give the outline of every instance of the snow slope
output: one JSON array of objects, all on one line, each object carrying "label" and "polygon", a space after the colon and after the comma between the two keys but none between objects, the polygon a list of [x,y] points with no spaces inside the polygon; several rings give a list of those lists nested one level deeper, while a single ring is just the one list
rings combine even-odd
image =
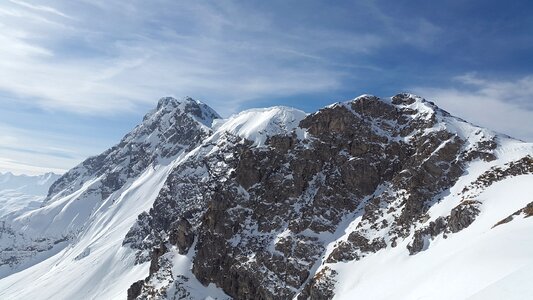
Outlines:
[{"label": "snow slope", "polygon": [[125,191],[145,171],[156,166],[167,166],[212,132],[209,126],[218,115],[206,105],[190,98],[178,99],[167,97],[159,100],[157,107],[144,117],[142,123],[137,126],[116,145],[99,155],[89,158],[63,175],[51,185],[46,198],[41,205],[8,216],[2,220],[0,231],[5,233],[0,236],[0,278],[23,269],[46,258],[60,250],[81,234],[93,223],[102,203],[116,200],[119,191]]},{"label": "snow slope", "polygon": [[[169,97],[160,99],[156,109],[148,113],[141,124],[123,138],[120,143],[98,156],[90,158],[64,175],[49,191],[48,200],[41,205],[1,220],[0,235],[0,248],[4,249],[0,256],[7,262],[13,261],[10,255],[14,254],[18,260],[16,264],[0,264],[0,299],[124,299],[129,286],[135,281],[147,277],[149,264],[135,264],[135,254],[130,248],[122,247],[123,239],[139,215],[151,207],[172,168],[187,157],[189,147],[194,147],[204,136],[212,133],[210,126],[218,115],[206,105],[190,98],[179,100]],[[113,174],[118,174],[121,187],[113,191],[115,186]],[[199,292],[208,296],[211,292],[224,293],[212,288],[202,292],[200,284]],[[132,172],[144,165],[148,166],[140,173]],[[14,207],[6,209],[11,213]],[[34,283],[28,287],[28,281]]]},{"label": "snow slope", "polygon": [[[148,275],[150,262],[136,264],[136,251],[123,245],[124,238],[135,223],[139,214],[150,210],[172,171],[191,159],[202,160],[207,154],[217,152],[227,136],[238,136],[268,152],[268,138],[275,135],[294,134],[300,139],[310,139],[309,133],[298,125],[308,114],[292,108],[280,107],[247,110],[224,120],[217,120],[217,114],[207,106],[189,98],[179,101],[173,98],[162,98],[156,108],[146,116],[144,121],[118,145],[102,154],[103,158],[96,157],[70,171],[72,178],[67,177],[51,194],[50,201],[41,206],[27,199],[24,205],[9,203],[3,212],[0,205],[0,221],[7,220],[11,228],[0,235],[0,247],[12,246],[4,243],[10,229],[15,232],[13,246],[32,247],[44,236],[50,239],[42,250],[21,258],[22,263],[14,267],[0,265],[0,299],[126,299],[126,292],[133,282],[143,279]],[[533,290],[526,279],[533,277],[533,234],[533,218],[516,217],[510,222],[494,227],[499,222],[533,201],[533,174],[506,177],[487,187],[472,192],[480,203],[480,213],[469,227],[446,237],[442,234],[427,239],[424,250],[411,256],[406,246],[412,241],[413,234],[399,242],[395,247],[390,246],[357,260],[327,263],[322,258],[313,267],[309,278],[328,267],[336,272],[335,299],[533,299]],[[475,159],[469,162],[465,173],[429,208],[427,220],[412,224],[413,231],[440,217],[446,216],[465,199],[463,189],[487,171],[533,154],[533,144],[523,143],[436,111],[432,104],[415,97],[417,101],[405,106],[428,120],[436,115],[437,125],[424,133],[443,129],[467,141],[466,149],[474,148],[484,141],[497,141],[494,161]],[[172,277],[161,280],[176,281],[177,276],[183,275],[190,279],[183,286],[192,299],[225,299],[229,297],[213,284],[204,287],[191,271],[196,249],[193,245],[187,254],[181,256],[175,247],[164,254],[172,264]],[[340,223],[334,233],[315,232],[307,228],[303,233],[317,238],[328,245],[323,258],[330,254],[336,242],[346,238],[362,219],[361,211],[354,211]],[[173,139],[185,130],[175,125],[183,112],[189,120],[184,124],[203,134],[201,139]],[[119,188],[101,193],[106,187],[104,183],[117,169],[121,183]],[[102,172],[90,172],[103,161]],[[151,282],[156,288],[169,282]],[[168,293],[173,294],[177,286],[171,285]],[[381,185],[375,195],[387,188]],[[225,169],[224,161],[220,161],[220,170]],[[133,175],[128,172],[136,168],[138,172]],[[284,238],[285,230],[277,238]],[[146,159],[145,153],[154,155]],[[375,237],[381,237],[376,230]],[[208,170],[195,170],[201,173]]]},{"label": "snow slope", "polygon": [[[126,189],[119,191],[99,205],[92,217],[91,225],[81,233],[72,244],[49,258],[29,268],[5,278],[0,281],[0,299],[124,299],[126,291],[133,281],[145,277],[148,271],[148,264],[134,265],[134,253],[127,248],[122,247],[122,241],[126,233],[133,224],[138,214],[150,208],[173,165],[172,164],[148,169]],[[32,282],[30,287],[27,282]],[[69,278],[76,280],[65,280]]]},{"label": "snow slope", "polygon": [[[533,175],[524,175],[511,178],[494,184],[479,196],[483,204],[482,212],[471,226],[458,233],[450,235],[447,239],[439,237],[432,242],[429,249],[411,257],[405,248],[407,242],[395,248],[387,248],[359,261],[340,263],[333,268],[339,272],[335,299],[495,299],[530,299],[533,295],[533,290],[525,278],[532,277],[533,251],[533,223],[531,219],[520,219],[492,228],[498,222],[532,201],[533,189]],[[381,288],[375,288],[378,283]]]},{"label": "snow slope", "polygon": [[224,133],[228,133],[239,136],[252,142],[257,146],[264,146],[267,139],[270,136],[287,133],[295,130],[297,135],[302,139],[304,135],[304,131],[298,127],[300,121],[304,119],[308,114],[300,110],[288,107],[278,106],[268,108],[252,109],[241,112],[225,120],[218,120],[215,126],[216,132],[211,138],[213,140],[217,139]]},{"label": "snow slope", "polygon": [[[328,267],[338,272],[334,299],[525,299],[533,299],[533,289],[526,279],[533,277],[533,234],[533,218],[516,217],[510,222],[494,227],[496,224],[533,201],[533,173],[506,178],[474,193],[474,199],[481,202],[480,213],[472,224],[461,231],[447,236],[439,235],[430,241],[425,250],[415,255],[410,256],[406,248],[411,239],[407,238],[395,248],[388,247],[358,261],[343,262],[332,264],[323,264],[318,271]],[[425,224],[440,217],[449,215],[451,210],[465,200],[463,189],[485,172],[528,156],[533,158],[533,143],[526,143],[477,127],[456,118],[446,116],[444,124],[451,127],[450,131],[467,138],[472,143],[486,135],[490,138],[496,137],[499,144],[495,151],[498,157],[490,162],[475,160],[469,164],[467,170],[450,189],[441,200],[429,209],[429,217]],[[354,229],[361,219],[356,219],[349,227]]]}]

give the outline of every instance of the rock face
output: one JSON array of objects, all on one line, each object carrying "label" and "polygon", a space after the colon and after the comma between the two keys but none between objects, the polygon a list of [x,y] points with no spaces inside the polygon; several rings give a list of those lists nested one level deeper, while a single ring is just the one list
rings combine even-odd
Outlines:
[{"label": "rock face", "polygon": [[530,202],[524,207],[520,209],[504,219],[500,221],[493,226],[494,227],[511,222],[512,220],[518,216],[523,215],[524,218],[527,218],[533,216],[533,202]]},{"label": "rock face", "polygon": [[[212,121],[219,116],[206,105],[191,99],[163,98],[143,122],[115,146],[100,155],[90,158],[67,173],[52,185],[42,207],[22,220],[0,220],[0,245],[9,245],[1,251],[0,265],[17,265],[38,253],[77,243],[73,237],[81,236],[87,226],[101,221],[93,215],[95,210],[121,206],[119,202],[137,189],[133,179],[153,176],[146,170],[158,165],[168,166],[150,202],[137,211],[135,223],[129,214],[120,233],[125,239],[114,239],[121,255],[129,255],[132,270],[146,269],[144,275],[128,278],[132,284],[123,294],[129,299],[204,299],[208,297],[220,299],[332,299],[341,280],[339,264],[363,262],[377,252],[395,249],[414,255],[431,248],[435,239],[445,239],[472,226],[484,210],[483,192],[494,184],[512,177],[533,174],[532,154],[521,157],[502,158],[504,147],[511,139],[472,125],[451,115],[419,96],[403,93],[387,99],[364,95],[349,101],[333,104],[311,114],[287,107],[277,107],[244,111],[226,120]],[[503,215],[501,225],[520,215],[526,217],[533,214],[530,204],[517,211],[513,210]],[[88,262],[87,256],[99,255],[92,241],[75,258],[80,264]],[[52,220],[47,230],[39,232],[39,221],[45,217]],[[56,210],[71,212],[56,218]],[[105,230],[98,227],[93,236],[100,236]],[[65,218],[68,222],[54,223]]]},{"label": "rock face", "polygon": [[50,187],[46,202],[77,189],[91,177],[100,177],[101,185],[98,189],[103,199],[124,185],[126,181],[139,175],[146,167],[163,159],[172,157],[185,150],[190,150],[211,133],[210,127],[213,120],[221,117],[209,107],[190,98],[186,98],[181,101],[170,97],[160,99],[156,109],[145,116],[141,125],[137,126],[134,130],[125,136],[119,143],[103,153],[88,159],[66,173]]},{"label": "rock face", "polygon": [[[457,205],[448,216],[438,218],[426,224],[428,211],[455,183],[464,172],[469,162],[479,160],[489,162],[496,159],[497,137],[450,115],[424,99],[410,94],[399,94],[388,100],[366,95],[347,102],[331,105],[305,117],[282,109],[284,117],[295,114],[288,119],[301,121],[295,126],[271,122],[277,130],[265,130],[264,143],[240,130],[219,130],[190,153],[188,157],[173,170],[150,211],[141,215],[126,237],[123,244],[137,250],[137,263],[148,261],[157,245],[165,244],[172,245],[167,250],[192,257],[192,275],[204,285],[214,283],[233,299],[331,299],[333,294],[336,273],[324,265],[344,261],[357,260],[387,247],[396,247],[399,242],[409,239],[408,251],[413,255],[428,248],[431,239],[440,234],[452,234],[470,226],[479,212],[479,202],[472,200]],[[338,236],[346,222],[357,218],[361,220],[343,236]],[[237,128],[250,128],[254,118],[245,119],[246,111],[237,117],[244,120]],[[159,287],[162,297],[174,299],[164,291],[176,288],[169,282]],[[512,166],[512,172],[531,172],[531,170]],[[156,288],[146,279],[144,289]],[[468,127],[468,138],[463,130]]]}]

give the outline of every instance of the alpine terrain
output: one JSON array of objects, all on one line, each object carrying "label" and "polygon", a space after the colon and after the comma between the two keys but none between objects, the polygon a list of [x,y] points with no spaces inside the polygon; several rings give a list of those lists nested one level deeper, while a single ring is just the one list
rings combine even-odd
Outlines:
[{"label": "alpine terrain", "polygon": [[45,198],[35,199],[39,204],[0,206],[0,299],[434,299],[533,299],[533,234],[533,145],[483,128],[453,116],[419,96],[403,93],[384,99],[368,95],[328,106],[310,114],[288,107],[250,109],[223,120],[211,107],[192,99],[161,98],[155,109],[116,145],[98,156],[91,157],[61,176],[50,187]]},{"label": "alpine terrain", "polygon": [[15,213],[19,213],[23,211],[33,209],[39,207],[41,202],[45,198],[49,188],[60,176],[60,175],[52,173],[48,173],[41,175],[30,176],[28,175],[16,175],[10,172],[5,173],[0,173],[0,218],[4,218],[8,214]]}]

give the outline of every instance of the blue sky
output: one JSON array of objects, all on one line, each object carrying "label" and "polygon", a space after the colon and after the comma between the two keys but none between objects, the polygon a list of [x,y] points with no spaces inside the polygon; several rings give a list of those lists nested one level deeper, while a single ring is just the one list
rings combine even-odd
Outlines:
[{"label": "blue sky", "polygon": [[4,0],[0,5],[0,170],[34,174],[51,170],[61,172],[117,143],[162,96],[190,96],[204,101],[225,117],[246,108],[277,105],[289,105],[308,111],[365,93],[386,97],[402,91],[415,92],[454,114],[473,122],[528,141],[533,141],[533,5],[530,1],[204,1],[133,0],[129,1]]}]

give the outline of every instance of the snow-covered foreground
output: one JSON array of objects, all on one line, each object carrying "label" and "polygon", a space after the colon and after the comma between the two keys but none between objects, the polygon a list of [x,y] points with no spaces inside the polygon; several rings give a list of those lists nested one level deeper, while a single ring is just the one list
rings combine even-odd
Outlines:
[{"label": "snow-covered foreground", "polygon": [[122,299],[126,297],[125,292],[133,281],[144,278],[148,273],[148,264],[134,265],[134,253],[128,248],[121,247],[125,235],[134,222],[138,214],[150,208],[173,165],[150,168],[146,171],[126,189],[118,192],[102,203],[91,217],[92,221],[89,226],[71,246],[64,249],[53,256],[32,267],[7,277],[0,281],[0,299]]},{"label": "snow-covered foreground", "polygon": [[441,236],[432,241],[429,249],[411,257],[405,249],[406,243],[399,245],[395,248],[387,248],[359,261],[338,264],[335,268],[339,273],[335,299],[511,299],[533,299],[533,289],[527,279],[533,277],[533,234],[533,219],[519,218],[508,223],[491,228],[498,222],[531,202],[533,193],[533,174],[516,177],[494,184],[478,197],[483,203],[482,212],[471,226],[458,233],[450,235],[446,240]]},{"label": "snow-covered foreground", "polygon": [[[273,281],[268,285],[268,276],[258,276],[259,285],[250,285],[255,289],[269,287],[270,299],[283,299],[304,294],[307,284],[316,280],[316,291],[341,299],[533,299],[533,289],[527,280],[533,276],[533,220],[522,210],[533,201],[533,144],[521,142],[472,125],[443,113],[417,96],[410,105],[422,121],[438,116],[435,126],[421,129],[404,136],[387,136],[386,129],[395,124],[376,117],[370,124],[383,140],[409,142],[420,135],[444,132],[463,140],[461,155],[453,156],[450,161],[464,159],[464,167],[454,180],[423,200],[427,207],[423,214],[411,216],[404,235],[400,238],[390,225],[397,221],[406,195],[428,187],[422,185],[394,190],[392,182],[382,182],[362,197],[357,207],[349,209],[334,206],[345,196],[312,202],[322,185],[344,188],[324,179],[328,170],[323,168],[309,181],[302,197],[309,211],[323,204],[324,212],[316,210],[311,223],[324,221],[333,210],[344,211],[332,228],[307,226],[305,230],[292,229],[288,226],[260,231],[258,225],[253,223],[239,234],[223,239],[220,244],[209,244],[212,233],[209,228],[190,239],[190,245],[180,249],[180,241],[170,242],[170,235],[192,233],[177,217],[177,212],[204,199],[198,186],[216,186],[219,194],[232,186],[223,183],[233,179],[239,165],[230,168],[232,162],[245,160],[238,156],[244,144],[262,154],[270,154],[270,137],[290,133],[294,139],[306,140],[305,150],[313,151],[320,140],[320,131],[313,133],[300,125],[310,114],[284,107],[248,110],[209,126],[216,114],[190,98],[181,103],[171,98],[164,98],[139,126],[116,146],[70,171],[53,185],[45,203],[41,206],[43,195],[38,194],[15,201],[18,189],[0,191],[0,226],[0,262],[0,299],[125,299],[129,288],[144,280],[139,298],[170,299],[184,295],[188,299],[229,299],[226,293],[250,300],[248,293],[231,294],[231,285],[222,285],[231,274],[213,271],[227,277],[218,282],[195,269],[213,257],[219,248],[208,245],[240,247],[259,237],[272,235],[273,239],[262,248],[251,242],[249,261],[237,266],[242,271],[263,273],[250,262],[257,261],[256,254],[261,254],[265,268],[274,277],[282,274],[270,260],[276,258],[302,265],[309,251],[299,249],[299,253],[281,252],[304,245],[324,245],[310,262],[309,267],[295,270],[305,274],[303,280],[290,289],[289,297],[276,297],[275,289],[285,288],[288,281]],[[225,194],[226,198],[237,198],[243,201],[226,209],[230,210],[269,199],[249,197],[264,187],[261,175],[247,191],[240,182],[234,194]],[[280,173],[280,181],[267,182],[269,188],[281,186],[287,180],[294,180],[296,166],[308,167],[311,157],[303,163],[297,160],[283,164],[285,173]],[[440,157],[440,164],[448,160],[439,153],[454,138],[446,138],[422,156],[421,165],[433,158]],[[156,240],[150,238],[156,222],[174,224]],[[261,209],[273,207],[291,197],[280,194],[281,198],[262,203]],[[349,102],[330,106],[331,110],[348,108],[348,113],[359,115]],[[331,294],[320,286],[320,280],[331,275]],[[341,242],[348,242],[352,233],[357,233],[353,248],[340,248]],[[132,229],[138,245],[134,249],[125,241]],[[445,220],[446,229],[427,231],[438,220]],[[332,255],[338,249],[358,255],[350,258]],[[452,214],[464,205],[472,210],[452,219]],[[466,155],[478,150],[489,156],[466,159]],[[221,217],[204,211],[191,223],[201,223],[202,216]],[[300,221],[302,217],[294,214],[279,222]],[[342,180],[355,181],[365,179],[347,174]],[[144,224],[139,215],[147,217],[157,210],[161,210]],[[362,251],[376,241],[383,241],[376,248]],[[333,115],[325,124],[335,122],[338,115]],[[416,166],[398,174],[418,171]],[[412,252],[418,234],[419,248]],[[251,174],[240,169],[242,179]],[[259,167],[245,164],[245,171]],[[347,163],[357,159],[357,155],[347,160],[338,160]],[[292,141],[277,146],[290,148]],[[245,211],[258,212],[255,205]],[[349,155],[340,143],[342,155]],[[456,231],[453,222],[462,222]],[[163,211],[173,215],[168,221]],[[376,212],[374,220],[366,212]],[[303,207],[295,202],[298,213]],[[230,284],[242,284],[239,278]],[[370,206],[370,200],[381,200]],[[280,208],[279,216],[286,216]]]},{"label": "snow-covered foreground", "polygon": [[[194,145],[195,141],[204,131],[211,132],[204,123],[210,124],[216,114],[206,106],[191,99],[179,102],[175,99],[163,98],[156,109],[148,113],[141,123],[117,145],[99,156],[93,157],[71,170],[51,186],[49,195],[42,204],[46,191],[39,199],[39,204],[27,209],[11,205],[5,211],[11,215],[0,221],[0,249],[13,249],[0,254],[5,263],[0,266],[0,299],[125,299],[127,291],[133,282],[145,278],[149,272],[149,262],[136,263],[136,252],[129,247],[123,247],[124,238],[141,213],[150,209],[172,169],[187,157],[186,147]],[[205,288],[198,282],[191,282],[202,297],[224,294],[214,287]],[[176,260],[182,260],[182,274],[188,271],[186,256],[177,255]],[[11,265],[11,257],[19,260]],[[175,125],[180,121],[185,122],[180,126]],[[142,168],[142,172],[134,173]]]}]

